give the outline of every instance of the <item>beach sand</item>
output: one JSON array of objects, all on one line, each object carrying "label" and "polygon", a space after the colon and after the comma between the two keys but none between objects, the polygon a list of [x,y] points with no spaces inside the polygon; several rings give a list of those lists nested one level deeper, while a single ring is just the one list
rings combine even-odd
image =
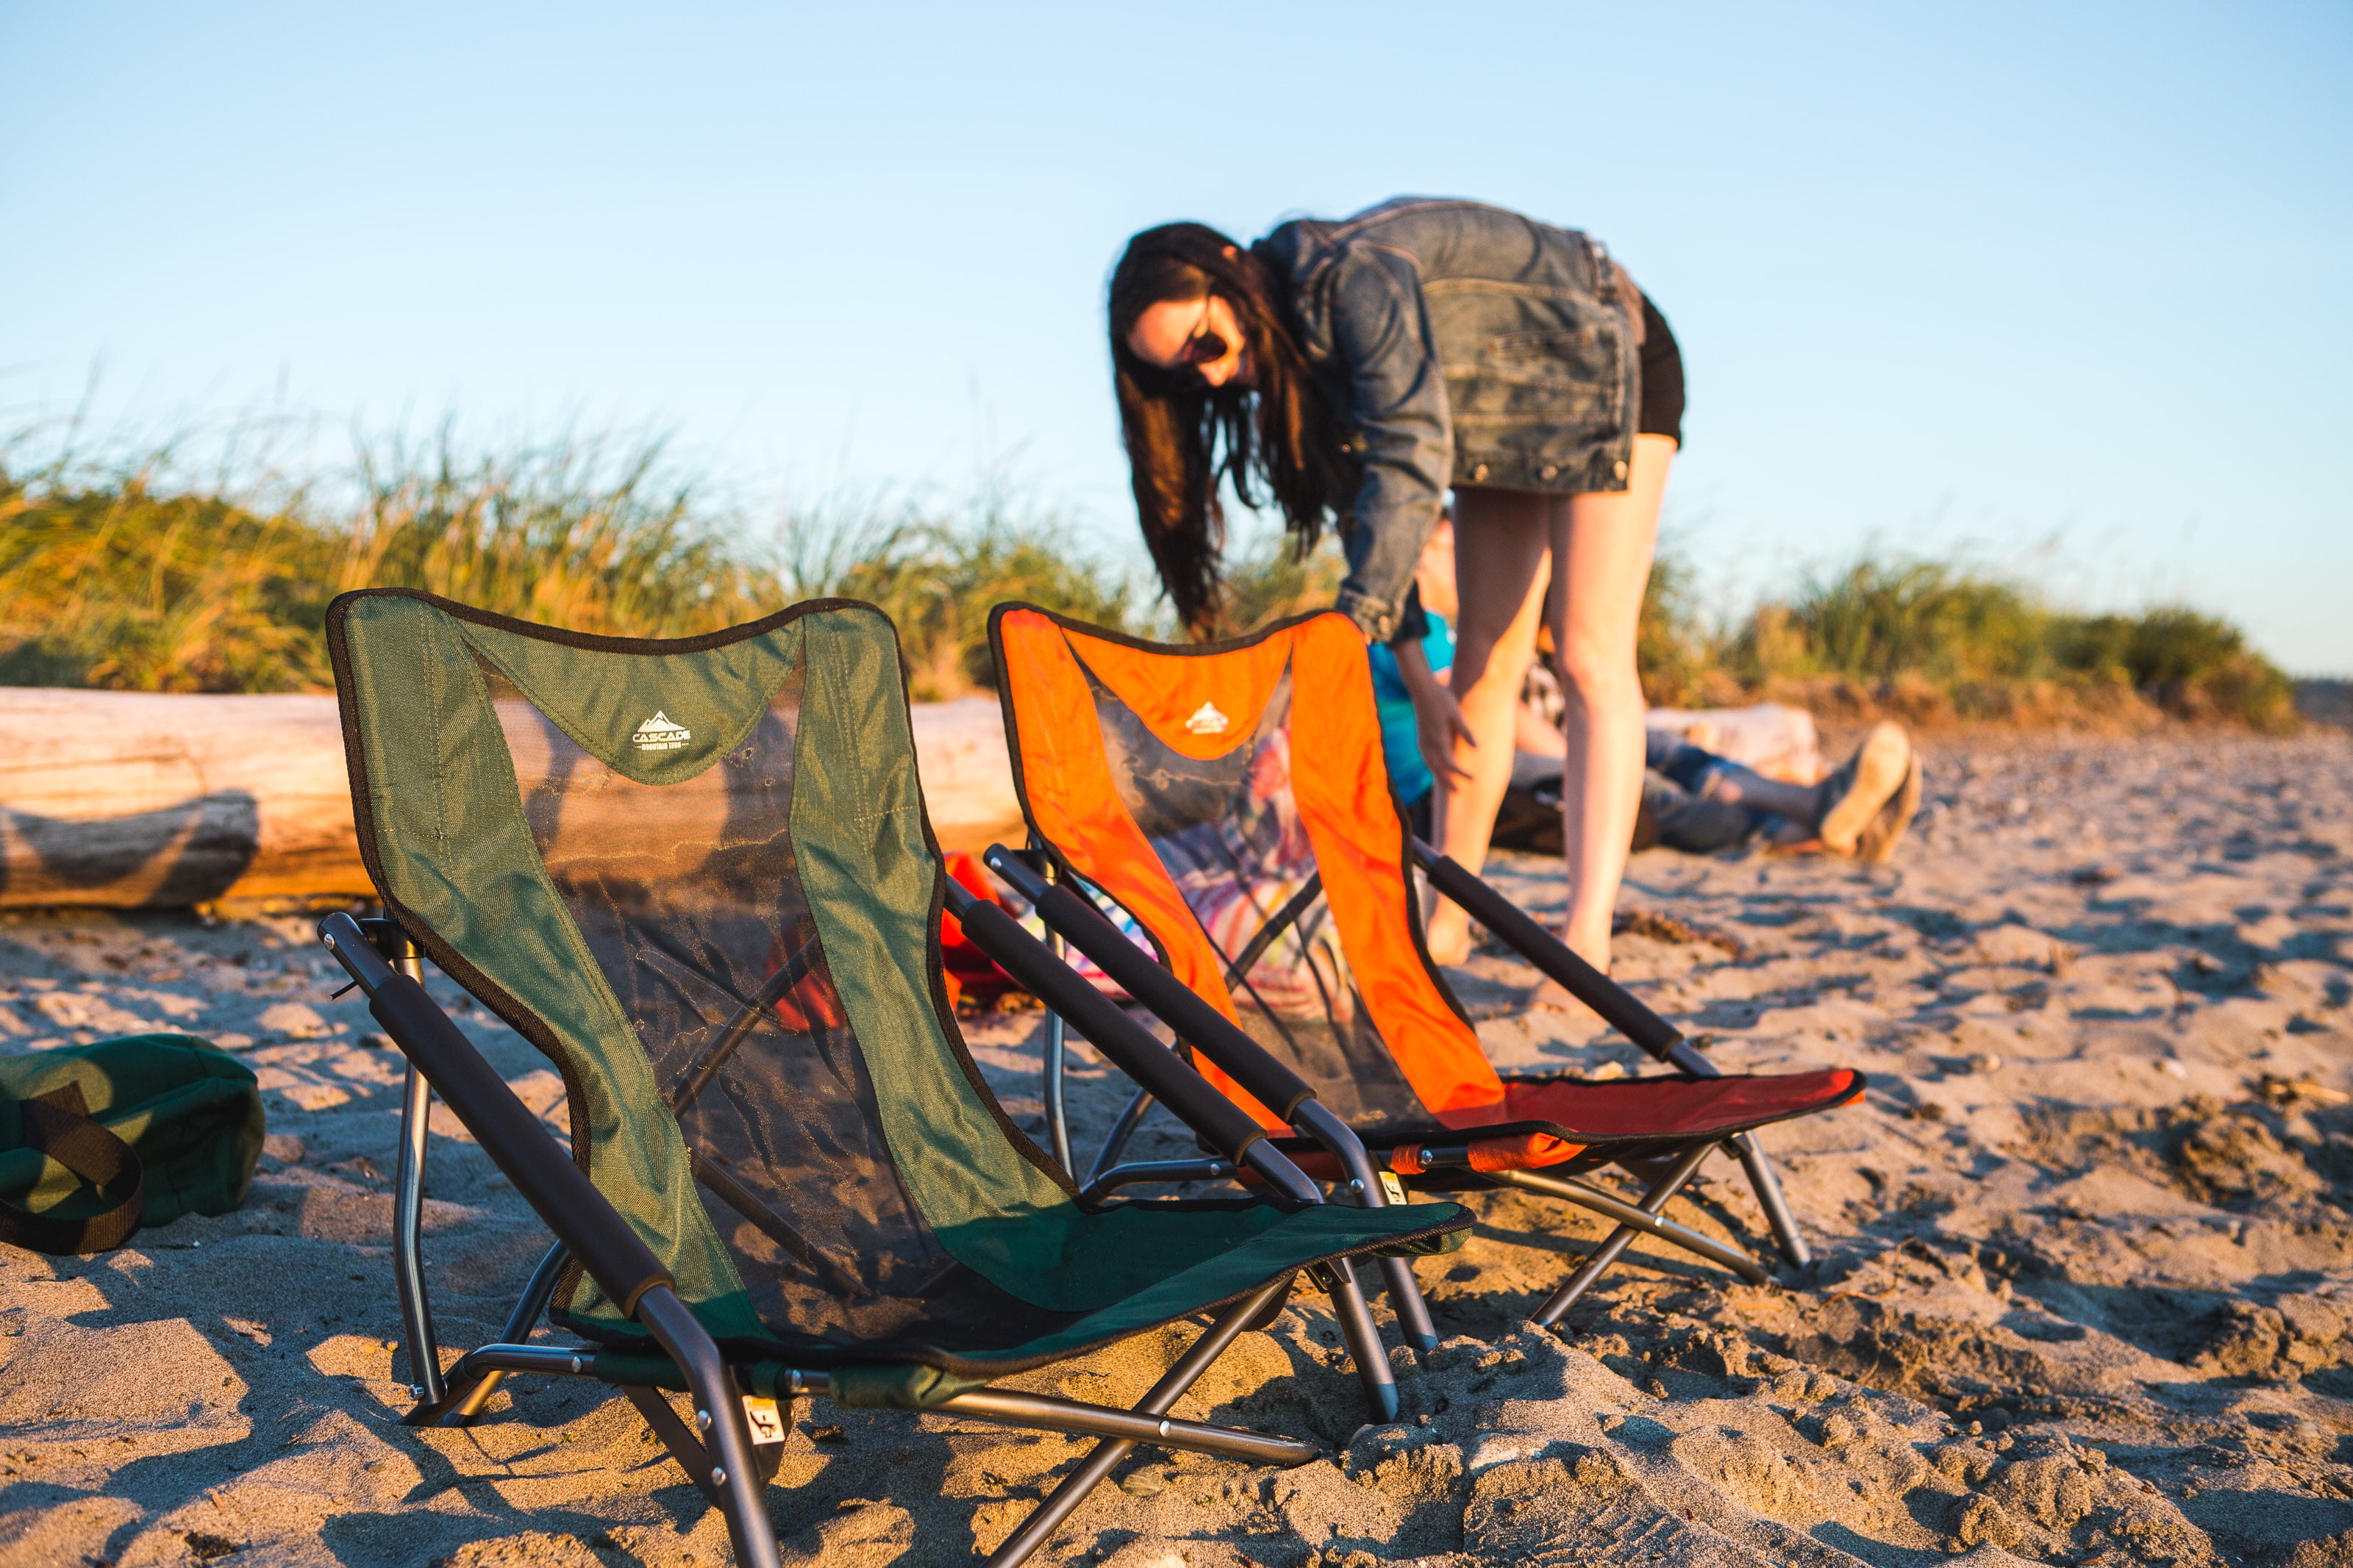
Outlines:
[{"label": "beach sand", "polygon": [[[1396,1352],[1405,1419],[1371,1428],[1321,1296],[1303,1290],[1269,1331],[1243,1336],[1177,1413],[1312,1436],[1331,1457],[1288,1471],[1139,1449],[1063,1528],[1038,1561],[1152,1568],[1322,1563],[2334,1563],[2353,1556],[2353,745],[2334,731],[2286,742],[2205,734],[2130,742],[1979,738],[1930,746],[1929,809],[1892,867],[1771,856],[1636,858],[1619,972],[1734,1071],[1852,1064],[1872,1077],[1866,1103],[1764,1133],[1818,1259],[1765,1289],[1642,1244],[1556,1335],[1524,1321],[1600,1223],[1514,1194],[1472,1198],[1480,1229],[1463,1251],[1420,1265],[1444,1346],[1426,1366]],[[0,1555],[7,1564],[719,1564],[724,1530],[624,1400],[587,1383],[517,1379],[470,1430],[408,1430],[387,1244],[400,1067],[300,921],[84,914],[0,921],[0,1051],[168,1026],[214,1037],[262,1073],[273,1136],[245,1209],[147,1231],[108,1257],[54,1259],[0,1247]],[[802,1406],[769,1500],[790,1563],[955,1563],[1000,1541],[1085,1444],[942,1418],[836,1410]],[[547,1237],[446,1111],[434,1118],[427,1253],[448,1353],[493,1336]],[[1483,952],[1456,974],[1493,1055],[1506,1068],[1656,1070],[1587,1018],[1525,1009],[1534,971]],[[1018,1381],[1094,1401],[1136,1399],[1191,1330],[1150,1336]],[[973,1022],[974,1051],[1018,1120],[1039,1124],[1036,1014]],[[1688,1224],[1769,1246],[1737,1170],[1719,1161],[1672,1213]],[[560,1110],[560,1080],[531,1047],[469,1004],[459,1020],[535,1110]],[[1082,1162],[1124,1094],[1075,1047]],[[1558,908],[1558,864],[1513,858],[1497,877],[1533,910]],[[1185,1146],[1155,1121],[1138,1152]]]}]

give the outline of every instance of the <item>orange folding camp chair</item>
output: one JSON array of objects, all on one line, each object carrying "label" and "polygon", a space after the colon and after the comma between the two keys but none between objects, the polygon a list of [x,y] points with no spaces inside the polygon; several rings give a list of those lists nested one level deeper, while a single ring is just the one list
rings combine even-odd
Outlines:
[{"label": "orange folding camp chair", "polygon": [[[1291,1108],[1257,1090],[1302,1079],[1383,1168],[1352,1172],[1299,1136],[1276,1141],[1319,1179],[1450,1191],[1504,1186],[1567,1202],[1617,1222],[1534,1316],[1556,1323],[1639,1234],[1655,1237],[1761,1284],[1767,1273],[1744,1251],[1663,1217],[1664,1207],[1719,1147],[1743,1166],[1785,1258],[1801,1267],[1809,1253],[1754,1130],[1860,1100],[1865,1077],[1851,1068],[1778,1075],[1724,1075],[1662,1019],[1476,877],[1411,837],[1386,771],[1363,637],[1339,614],[1307,615],[1231,642],[1173,647],[1141,641],[1021,604],[993,611],[991,634],[1017,789],[1034,838],[1022,854],[993,847],[987,862],[1038,907],[1047,924],[1168,1023],[1206,1076],[1271,1131],[1285,1130]],[[1417,866],[1493,933],[1675,1072],[1609,1080],[1499,1076],[1425,945],[1411,871]],[[1152,1100],[1139,1091],[1107,1139],[1084,1187],[1091,1196],[1133,1182],[1184,1178],[1183,1161],[1122,1165],[1121,1152]],[[1428,1320],[1401,1265],[1389,1277],[1401,1323],[1417,1344],[1429,1340]],[[1631,1199],[1582,1178],[1615,1163],[1647,1187]]]}]

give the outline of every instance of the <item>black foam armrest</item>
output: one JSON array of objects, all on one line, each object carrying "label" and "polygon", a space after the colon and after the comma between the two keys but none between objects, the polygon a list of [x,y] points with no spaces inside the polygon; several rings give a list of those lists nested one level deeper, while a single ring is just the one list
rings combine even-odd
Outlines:
[{"label": "black foam armrest", "polygon": [[1546,974],[1654,1058],[1698,1078],[1718,1077],[1721,1070],[1692,1047],[1678,1030],[1468,869],[1416,839],[1415,847],[1432,886]]}]

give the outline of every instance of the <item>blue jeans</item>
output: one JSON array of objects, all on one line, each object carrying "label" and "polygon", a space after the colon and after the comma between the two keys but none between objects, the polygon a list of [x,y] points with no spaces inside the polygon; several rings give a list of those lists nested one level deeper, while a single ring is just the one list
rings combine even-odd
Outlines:
[{"label": "blue jeans", "polygon": [[1754,811],[1743,805],[1704,797],[1705,786],[1721,771],[1737,765],[1685,741],[1671,731],[1650,731],[1647,737],[1645,774],[1635,839],[1637,849],[1653,843],[1686,853],[1704,854],[1743,844],[1765,824],[1770,814]]}]

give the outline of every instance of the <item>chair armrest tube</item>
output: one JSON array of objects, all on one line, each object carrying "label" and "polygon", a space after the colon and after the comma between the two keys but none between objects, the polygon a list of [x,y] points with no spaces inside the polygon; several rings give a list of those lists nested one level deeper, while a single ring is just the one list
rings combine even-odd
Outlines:
[{"label": "chair armrest tube", "polygon": [[1432,885],[1546,973],[1654,1058],[1702,1077],[1720,1076],[1716,1068],[1689,1047],[1679,1031],[1469,870],[1417,839],[1414,847]]},{"label": "chair armrest tube", "polygon": [[484,1151],[626,1315],[633,1316],[646,1291],[675,1283],[649,1249],[415,979],[394,972],[374,986],[369,1010],[480,1142]]},{"label": "chair armrest tube", "polygon": [[1368,1154],[1356,1133],[1318,1101],[1311,1100],[1302,1106],[1294,1121],[1294,1131],[1320,1143],[1336,1161],[1358,1191],[1365,1206],[1386,1207],[1386,1200]]},{"label": "chair armrest tube", "polygon": [[[994,902],[977,900],[950,881],[950,911],[962,923],[965,936],[1008,973],[1060,1016],[1125,1074],[1170,1109],[1219,1153],[1237,1164],[1244,1163],[1244,1152],[1266,1136],[1257,1123],[1046,948]],[[956,893],[965,894],[959,908]]]},{"label": "chair armrest tube", "polygon": [[988,865],[1004,876],[1051,927],[1135,998],[1285,1122],[1294,1121],[1298,1105],[1315,1097],[1312,1087],[1109,922],[1095,907],[1065,886],[1049,884],[997,846],[992,847]]},{"label": "chair armrest tube", "polygon": [[1319,1206],[1324,1202],[1322,1192],[1302,1170],[1270,1142],[1261,1142],[1251,1146],[1243,1155],[1243,1163],[1289,1204],[1302,1207]]}]

